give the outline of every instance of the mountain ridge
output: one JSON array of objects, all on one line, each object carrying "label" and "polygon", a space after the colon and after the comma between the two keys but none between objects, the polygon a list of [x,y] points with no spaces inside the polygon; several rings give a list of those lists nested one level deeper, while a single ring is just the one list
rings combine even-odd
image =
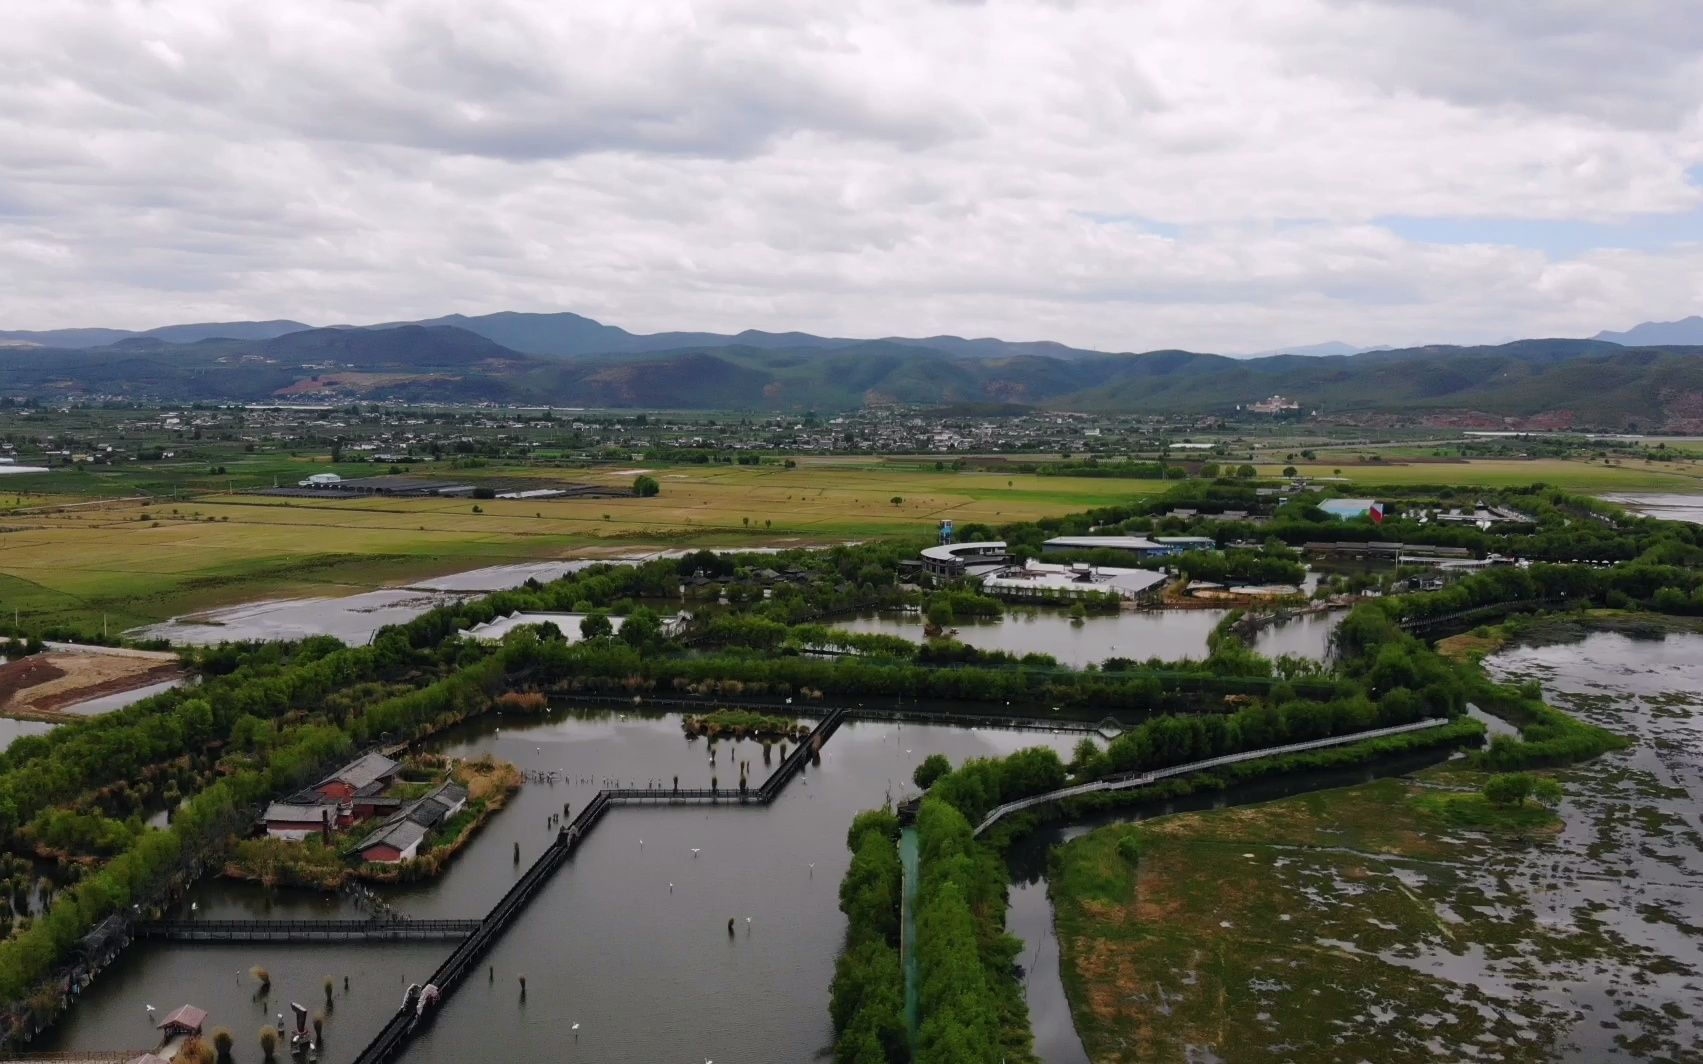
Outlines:
[{"label": "mountain ridge", "polygon": [[1622,332],[1605,330],[1595,335],[1594,339],[1629,346],[1703,345],[1703,316],[1693,315],[1678,320],[1662,322],[1646,321]]},{"label": "mountain ridge", "polygon": [[883,405],[999,405],[1088,412],[1225,416],[1275,393],[1290,397],[1307,412],[1479,426],[1703,431],[1703,347],[1629,348],[1597,340],[1537,339],[1490,346],[1433,345],[1352,355],[1246,358],[1173,350],[1060,358],[1026,351],[1001,356],[953,355],[906,340],[849,341],[840,346],[766,346],[767,335],[751,343],[589,356],[543,357],[520,352],[459,326],[402,324],[379,329],[328,327],[250,341],[208,338],[181,345],[146,336],[95,348],[0,347],[0,387],[7,395],[133,399],[139,401],[390,401],[766,411],[840,410]]}]

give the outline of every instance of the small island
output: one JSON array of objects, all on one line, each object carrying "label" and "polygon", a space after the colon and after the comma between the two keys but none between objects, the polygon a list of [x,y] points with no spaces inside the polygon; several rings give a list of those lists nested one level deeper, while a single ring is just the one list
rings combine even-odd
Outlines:
[{"label": "small island", "polygon": [[523,782],[517,766],[488,756],[462,761],[422,753],[396,764],[380,794],[358,796],[343,803],[373,814],[361,819],[321,814],[320,825],[304,831],[278,821],[281,802],[268,809],[268,834],[238,843],[223,871],[227,877],[280,885],[339,890],[352,878],[376,882],[408,882],[437,876],[493,813],[501,809]]},{"label": "small island", "polygon": [[747,739],[769,742],[788,740],[799,741],[809,734],[810,728],[789,717],[765,715],[754,711],[724,709],[703,715],[688,715],[683,718],[683,728],[688,737],[706,737],[712,740],[724,738]]}]

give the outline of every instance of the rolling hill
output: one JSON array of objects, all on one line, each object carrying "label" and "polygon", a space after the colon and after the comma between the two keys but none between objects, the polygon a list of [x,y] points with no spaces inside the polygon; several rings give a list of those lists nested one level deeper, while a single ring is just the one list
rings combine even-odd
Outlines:
[{"label": "rolling hill", "polygon": [[1623,347],[1596,340],[1533,340],[1483,347],[1432,346],[1340,356],[1283,355],[1243,359],[1173,350],[1121,355],[1081,353],[1065,358],[1033,353],[953,355],[906,340],[846,341],[837,345],[706,344],[668,351],[545,357],[521,352],[457,325],[406,325],[386,329],[310,328],[256,341],[216,338],[174,344],[156,336],[132,336],[104,347],[0,347],[0,394],[58,399],[116,397],[141,400],[485,402],[590,407],[823,411],[892,404],[1007,405],[1100,412],[1225,414],[1276,393],[1331,414],[1376,414],[1453,424],[1517,424],[1574,428],[1703,430],[1703,347]]}]

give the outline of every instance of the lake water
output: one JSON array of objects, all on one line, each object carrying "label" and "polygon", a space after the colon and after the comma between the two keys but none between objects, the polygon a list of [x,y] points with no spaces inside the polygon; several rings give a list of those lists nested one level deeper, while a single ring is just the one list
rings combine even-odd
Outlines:
[{"label": "lake water", "polygon": [[[415,582],[405,587],[384,588],[350,595],[262,600],[180,617],[131,630],[125,634],[135,639],[163,639],[179,645],[210,645],[227,641],[267,641],[294,640],[316,635],[333,635],[349,645],[363,645],[382,627],[406,622],[431,610],[478,595],[519,587],[529,580],[547,582],[597,564],[630,564],[684,553],[679,551],[661,551],[618,558],[520,563],[490,566]],[[747,549],[739,553],[774,553],[777,549]]]},{"label": "lake water", "polygon": [[1649,517],[1695,524],[1703,524],[1703,495],[1693,494],[1614,494],[1602,495],[1603,499]]},{"label": "lake water", "polygon": [[207,645],[225,641],[268,640],[293,640],[326,633],[353,645],[364,644],[382,627],[406,622],[435,608],[479,594],[518,587],[532,578],[544,583],[600,562],[577,560],[491,566],[416,582],[408,587],[388,588],[345,596],[265,600],[210,611],[139,628],[127,634],[139,639],[166,639],[176,644]]},{"label": "lake water", "polygon": [[[1072,667],[1098,664],[1113,656],[1143,661],[1155,657],[1170,660],[1205,658],[1208,636],[1228,610],[1125,611],[1072,622],[1066,613],[1056,610],[1014,609],[1000,619],[959,621],[955,638],[978,649],[1004,651],[1016,654],[1043,652]],[[1304,616],[1263,629],[1254,640],[1254,649],[1268,655],[1291,654],[1321,660],[1328,654],[1330,635],[1343,616],[1342,612]],[[919,642],[924,641],[924,617],[915,613],[881,612],[828,621],[831,626],[850,631],[893,635]]]},{"label": "lake water", "polygon": [[130,690],[104,695],[62,707],[62,712],[85,716],[99,715],[126,707],[153,695],[175,688],[184,681],[180,678],[157,682]]},{"label": "lake water", "polygon": [[0,718],[0,750],[6,749],[17,739],[25,736],[45,734],[53,729],[56,725],[48,722],[19,720],[8,718]]}]

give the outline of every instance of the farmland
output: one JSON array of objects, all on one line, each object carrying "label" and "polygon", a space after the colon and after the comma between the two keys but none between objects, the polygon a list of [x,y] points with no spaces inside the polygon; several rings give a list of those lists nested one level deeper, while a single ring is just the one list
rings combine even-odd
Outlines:
[{"label": "farmland", "polygon": [[[1161,489],[1161,482],[895,471],[810,465],[808,458],[798,467],[648,467],[663,485],[658,497],[572,500],[362,499],[289,499],[184,488],[178,500],[143,501],[113,479],[90,473],[107,502],[70,507],[62,490],[49,499],[9,494],[0,537],[0,602],[42,623],[89,623],[128,627],[181,613],[262,596],[354,590],[483,565],[529,560],[634,553],[685,545],[808,545],[895,535],[928,534],[940,518],[996,523],[1074,511]],[[468,478],[542,476],[625,487],[639,468],[560,471],[520,467],[486,469]],[[328,467],[299,463],[294,476]]]},{"label": "farmland", "polygon": [[[877,456],[799,456],[789,465],[672,464],[639,460],[573,466],[495,461],[433,471],[438,476],[476,483],[486,480],[590,483],[624,490],[641,471],[657,478],[663,490],[653,498],[526,500],[374,497],[327,500],[261,496],[250,492],[329,470],[354,478],[384,471],[367,462],[328,463],[322,455],[244,454],[231,449],[209,462],[170,461],[69,467],[8,478],[0,503],[0,607],[38,624],[121,630],[180,614],[263,597],[346,593],[484,565],[522,561],[629,554],[682,546],[798,546],[896,536],[928,536],[942,518],[995,525],[1118,503],[1166,488],[1159,480],[954,470],[941,463]],[[1437,484],[1495,487],[1539,481],[1579,491],[1690,491],[1703,487],[1691,463],[1609,465],[1562,459],[1350,462],[1326,466],[1326,458],[1300,467],[1303,474],[1342,478],[1353,490],[1374,493],[1378,485]],[[1277,476],[1282,466],[1261,465],[1261,475]]]}]

